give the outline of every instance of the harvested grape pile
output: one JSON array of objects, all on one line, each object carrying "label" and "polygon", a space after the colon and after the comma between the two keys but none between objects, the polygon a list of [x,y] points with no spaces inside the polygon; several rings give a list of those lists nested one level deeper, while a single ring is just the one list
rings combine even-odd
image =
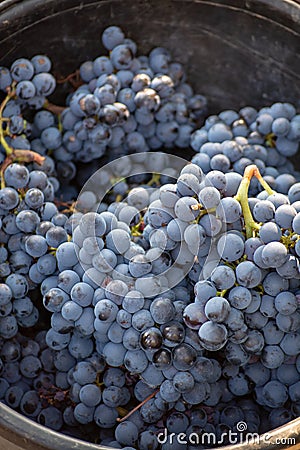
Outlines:
[{"label": "harvested grape pile", "polygon": [[[207,117],[206,96],[193,93],[181,64],[173,61],[168,49],[157,47],[146,56],[138,54],[137,45],[114,25],[104,31],[101,40],[108,54],[82,64],[77,72],[62,80],[53,77],[50,59],[45,55],[17,59],[10,68],[0,67],[1,104],[0,109],[0,223],[0,401],[45,426],[71,436],[115,448],[153,450],[205,448],[230,443],[230,431],[239,432],[240,442],[247,433],[264,433],[300,416],[300,174],[288,158],[297,154],[300,140],[300,116],[292,104],[279,102],[258,110],[248,105],[238,111],[228,110]],[[48,100],[59,82],[72,84],[64,106],[56,106]],[[194,152],[191,162],[174,156],[175,148],[184,157],[189,148]],[[214,441],[205,442],[205,434],[216,436]],[[183,432],[187,442],[175,438]],[[188,441],[196,433],[200,441]],[[95,173],[90,176],[92,161]]]}]

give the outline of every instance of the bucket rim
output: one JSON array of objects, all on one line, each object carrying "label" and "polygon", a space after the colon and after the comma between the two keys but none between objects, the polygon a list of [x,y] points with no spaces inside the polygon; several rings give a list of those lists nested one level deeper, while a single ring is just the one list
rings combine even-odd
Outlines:
[{"label": "bucket rim", "polygon": [[[10,439],[14,433],[14,443],[22,446],[21,448],[25,450],[93,450],[113,450],[112,447],[103,446],[78,439],[50,429],[24,416],[2,403],[0,403],[0,436]],[[282,426],[260,435],[258,440],[253,442],[250,435],[248,441],[241,443],[223,446],[221,450],[251,450],[255,447],[256,450],[267,450],[274,449],[275,444],[278,450],[287,448],[288,443],[288,449],[299,448],[300,440],[300,417]]]}]

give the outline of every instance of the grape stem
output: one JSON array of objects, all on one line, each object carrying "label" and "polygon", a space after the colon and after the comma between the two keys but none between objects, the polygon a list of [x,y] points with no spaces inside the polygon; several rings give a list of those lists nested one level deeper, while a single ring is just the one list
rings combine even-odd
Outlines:
[{"label": "grape stem", "polygon": [[126,420],[135,412],[139,409],[152,398],[160,391],[158,390],[155,391],[147,397],[134,408],[129,412],[128,413],[127,415],[122,418],[117,418],[117,422],[121,423],[122,422]]},{"label": "grape stem", "polygon": [[81,85],[83,84],[82,80],[80,76],[80,72],[79,69],[75,71],[63,78],[58,78],[57,76],[57,84],[62,84],[68,82],[76,89],[77,88]]},{"label": "grape stem", "polygon": [[190,206],[191,210],[195,211],[199,211],[199,213],[197,217],[193,223],[199,223],[200,219],[207,214],[210,214],[216,212],[216,208],[206,209],[199,203],[198,204],[192,205]]},{"label": "grape stem", "polygon": [[243,179],[242,179],[237,193],[235,198],[241,205],[243,213],[245,223],[246,233],[247,238],[252,237],[255,230],[260,230],[260,225],[254,221],[249,205],[248,198],[248,193],[251,180],[254,176],[260,183],[269,195],[271,195],[275,192],[266,182],[261,175],[257,166],[255,165],[250,165],[245,168]]},{"label": "grape stem", "polygon": [[158,173],[154,173],[153,172],[152,177],[148,183],[147,181],[147,185],[151,186],[155,184],[156,185],[160,185],[160,174]]},{"label": "grape stem", "polygon": [[46,158],[39,154],[30,150],[19,149],[15,149],[10,146],[5,139],[5,135],[9,135],[6,130],[3,130],[2,124],[5,122],[9,122],[9,118],[3,118],[3,112],[9,100],[15,96],[16,92],[15,90],[16,82],[13,82],[7,89],[7,94],[6,96],[0,105],[0,143],[4,149],[6,154],[6,158],[1,165],[0,170],[0,182],[1,188],[5,188],[4,174],[5,170],[8,166],[14,162],[19,162],[26,163],[35,162],[40,165],[41,165]]},{"label": "grape stem", "polygon": [[[61,207],[63,207],[66,208],[61,211],[63,213],[72,213],[77,212],[76,207],[77,202],[75,201],[64,202],[64,201],[57,199],[55,199],[54,202],[56,206]],[[88,210],[84,211],[87,212],[88,212]]]},{"label": "grape stem", "polygon": [[13,81],[12,85],[7,88],[7,94],[0,106],[0,120],[1,124],[0,129],[0,143],[3,147],[5,151],[7,156],[11,155],[13,153],[13,149],[9,146],[5,139],[5,132],[2,125],[3,123],[9,121],[5,118],[3,118],[3,112],[6,106],[10,99],[14,97],[15,93],[15,87],[16,83],[14,82]]},{"label": "grape stem", "polygon": [[44,106],[45,109],[53,113],[54,114],[59,116],[59,115],[67,108],[62,106],[56,105],[52,103],[47,100],[46,101],[43,106]]},{"label": "grape stem", "polygon": [[143,225],[144,224],[143,217],[141,217],[140,220],[137,225],[132,226],[131,229],[132,236],[137,237],[141,236],[142,235],[142,231]]}]

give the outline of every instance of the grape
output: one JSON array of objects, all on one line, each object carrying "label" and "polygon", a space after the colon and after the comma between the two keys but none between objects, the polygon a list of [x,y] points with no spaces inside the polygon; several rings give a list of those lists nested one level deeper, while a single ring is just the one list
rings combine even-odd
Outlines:
[{"label": "grape", "polygon": [[274,272],[272,272],[267,275],[263,281],[263,286],[266,294],[276,297],[280,292],[285,291],[287,290],[289,286],[289,282]]},{"label": "grape", "polygon": [[268,267],[276,268],[279,267],[285,263],[287,258],[287,250],[285,246],[279,242],[270,242],[264,246],[261,256],[263,263]]},{"label": "grape", "polygon": [[160,297],[155,299],[154,299],[150,306],[150,312],[153,318],[153,319],[156,323],[163,324],[168,322],[174,318],[174,308],[171,301],[167,298]]},{"label": "grape", "polygon": [[70,295],[71,299],[79,305],[83,307],[89,306],[92,302],[94,291],[92,287],[88,284],[83,282],[79,282],[74,285],[71,290]]},{"label": "grape", "polygon": [[289,205],[281,205],[276,209],[275,216],[275,220],[278,225],[282,228],[288,229],[292,227],[292,225],[293,221],[297,214],[297,212],[293,206]]},{"label": "grape", "polygon": [[128,350],[125,355],[124,358],[124,364],[125,366],[130,372],[135,373],[139,373],[143,372],[146,368],[148,364],[148,362],[147,357],[146,357],[144,352],[140,350],[134,351],[132,351]]},{"label": "grape", "polygon": [[13,294],[11,288],[7,285],[8,284],[0,283],[0,305],[2,306],[8,304],[12,298]]},{"label": "grape", "polygon": [[54,77],[49,73],[44,72],[40,72],[33,77],[32,82],[36,89],[36,91],[37,95],[42,96],[49,96],[54,92],[56,85],[56,81]]},{"label": "grape", "polygon": [[285,353],[286,355],[295,356],[299,353],[300,337],[299,332],[293,332],[295,333],[290,333],[286,335],[285,335],[280,344],[280,345],[282,349]]},{"label": "grape", "polygon": [[14,298],[20,298],[24,297],[27,293],[29,288],[27,280],[23,275],[14,274],[10,274],[6,279],[6,283],[8,287],[9,287]]},{"label": "grape", "polygon": [[51,247],[57,248],[59,245],[68,240],[68,237],[66,232],[63,227],[57,226],[56,226],[49,228],[49,229],[46,233],[45,237],[48,245]]},{"label": "grape", "polygon": [[171,352],[167,349],[165,349],[163,348],[154,353],[152,361],[154,366],[155,367],[160,370],[161,370],[165,369],[171,365],[172,360],[172,356]]},{"label": "grape", "polygon": [[133,256],[129,262],[129,270],[132,276],[136,278],[142,277],[150,272],[152,267],[151,263],[148,259],[146,255],[138,255],[140,254]]},{"label": "grape", "polygon": [[61,244],[60,244],[58,248],[57,249],[56,255],[58,266],[60,270],[61,271],[68,270],[77,264],[78,260],[76,252],[76,248],[74,243],[70,242],[65,242]]},{"label": "grape", "polygon": [[184,392],[182,395],[183,399],[187,402],[193,405],[197,405],[203,402],[207,397],[208,385],[205,383],[200,383],[196,382],[193,388],[187,392]]},{"label": "grape", "polygon": [[292,332],[294,332],[298,330],[300,319],[300,314],[296,311],[295,313],[287,315],[280,314],[277,314],[276,319],[276,323],[279,329],[287,333]]},{"label": "grape", "polygon": [[0,336],[4,338],[5,339],[9,339],[13,337],[17,334],[18,330],[18,325],[17,321],[14,316],[9,315],[5,317],[0,317]]},{"label": "grape", "polygon": [[16,190],[12,188],[6,187],[1,189],[0,190],[0,207],[4,210],[11,210],[15,208],[18,205],[19,201],[18,194]]},{"label": "grape", "polygon": [[133,314],[132,319],[132,327],[138,331],[143,331],[153,326],[154,324],[152,317],[149,311],[144,309],[142,309]]},{"label": "grape", "polygon": [[74,418],[80,423],[85,425],[91,422],[92,422],[95,408],[86,406],[84,403],[79,403],[75,406],[74,411]]},{"label": "grape", "polygon": [[296,310],[298,306],[297,300],[295,295],[290,292],[281,292],[276,296],[275,301],[275,307],[278,312],[284,315],[288,315],[293,314]]},{"label": "grape", "polygon": [[157,328],[153,327],[141,333],[141,339],[140,337],[141,346],[143,349],[148,350],[155,350],[159,349],[162,345],[163,340],[161,332],[157,329]]},{"label": "grape", "polygon": [[213,284],[212,282],[208,281],[204,280],[206,281],[198,281],[194,286],[194,292],[196,297],[195,299],[196,303],[198,301],[204,304],[208,299],[213,297],[215,296],[217,292],[216,288]]},{"label": "grape", "polygon": [[49,406],[41,411],[38,416],[37,420],[40,424],[50,428],[54,430],[58,431],[62,428],[63,424],[63,420],[61,411],[60,411],[56,408],[52,406]]},{"label": "grape", "polygon": [[263,399],[266,405],[272,408],[277,408],[283,406],[286,401],[288,397],[287,388],[281,383],[275,380],[274,380],[267,382],[263,389],[262,393]]},{"label": "grape", "polygon": [[6,390],[5,397],[5,401],[8,406],[15,409],[19,407],[22,397],[24,393],[23,389],[19,386],[11,386]]},{"label": "grape", "polygon": [[193,196],[199,193],[200,189],[200,184],[199,180],[196,176],[191,173],[183,173],[178,177],[177,184],[177,192],[178,192],[180,196]]},{"label": "grape", "polygon": [[27,390],[29,391],[25,392],[21,400],[20,405],[20,409],[23,414],[29,417],[34,418],[32,417],[37,417],[41,411],[42,408],[40,400],[38,395],[36,391],[32,390]]},{"label": "grape", "polygon": [[261,271],[253,262],[249,261],[244,261],[240,263],[239,263],[237,267],[236,268],[236,278],[238,283],[245,287],[250,288],[257,287],[255,286],[259,285],[262,279],[262,275]]},{"label": "grape", "polygon": [[211,275],[211,280],[218,290],[226,290],[232,288],[236,280],[234,271],[230,267],[221,265],[214,269]]},{"label": "grape", "polygon": [[194,254],[198,254],[199,248],[201,246],[204,244],[206,237],[205,232],[202,226],[198,224],[191,224],[185,229],[184,234],[184,239],[187,244]]},{"label": "grape", "polygon": [[35,378],[37,374],[38,374],[42,367],[40,360],[37,357],[29,355],[30,356],[26,356],[21,360],[20,365],[20,370],[22,374],[23,375],[28,378]]},{"label": "grape", "polygon": [[270,412],[269,417],[269,421],[272,428],[273,429],[283,425],[291,420],[292,420],[291,412],[284,408],[279,408],[278,410],[274,409]]},{"label": "grape", "polygon": [[210,209],[217,208],[220,202],[221,197],[219,192],[215,187],[207,186],[209,187],[205,187],[199,192],[198,199],[199,197],[199,202],[203,205],[205,209]]},{"label": "grape", "polygon": [[253,209],[253,214],[255,219],[259,222],[267,222],[271,221],[274,217],[275,212],[275,208],[274,204],[267,200],[263,200],[256,203],[256,204]]},{"label": "grape", "polygon": [[276,223],[272,222],[265,222],[261,227],[259,233],[260,238],[265,244],[269,243],[273,241],[279,241],[282,235],[281,231],[279,227]]},{"label": "grape", "polygon": [[299,390],[298,392],[299,386],[299,381],[293,384],[289,387],[289,395],[292,401],[299,402]]},{"label": "grape", "polygon": [[198,330],[203,323],[207,320],[204,313],[204,308],[198,303],[192,303],[188,305],[184,308],[183,314],[183,318],[185,325],[192,329],[197,330]]},{"label": "grape", "polygon": [[229,363],[238,366],[243,366],[247,363],[248,363],[250,357],[249,356],[242,346],[233,342],[231,342],[226,345],[225,352],[226,358]]},{"label": "grape", "polygon": [[108,364],[113,367],[118,367],[123,364],[124,358],[126,351],[125,347],[121,344],[109,343],[107,343],[103,349],[103,356]]},{"label": "grape", "polygon": [[264,347],[262,354],[261,361],[264,366],[270,369],[274,369],[280,367],[282,364],[284,360],[284,354],[280,348],[279,346],[273,345],[268,345]]},{"label": "grape", "polygon": [[116,319],[117,323],[123,328],[130,328],[132,321],[132,316],[126,311],[121,309],[121,310],[118,311]]},{"label": "grape", "polygon": [[31,79],[34,73],[34,66],[28,59],[22,58],[15,60],[10,69],[12,78],[17,81],[27,80]]},{"label": "grape", "polygon": [[248,378],[254,382],[256,386],[262,386],[266,384],[270,379],[270,369],[267,368],[259,362],[252,364],[247,364],[244,369],[246,374]]},{"label": "grape", "polygon": [[220,323],[225,321],[230,311],[230,305],[226,299],[221,297],[214,297],[210,299],[209,299],[205,306],[205,314],[209,321]]},{"label": "grape", "polygon": [[243,239],[239,236],[235,234],[229,232],[221,236],[218,241],[217,248],[220,257],[226,261],[230,262],[238,260],[242,256],[244,252],[244,243]]},{"label": "grape", "polygon": [[250,392],[249,391],[249,386],[248,381],[244,375],[243,374],[239,374],[235,377],[233,377],[228,380],[228,387],[231,392],[235,395],[237,396],[241,396],[245,395]]},{"label": "grape", "polygon": [[6,184],[7,185],[17,189],[22,188],[23,188],[28,184],[29,180],[29,172],[27,168],[19,164],[14,163],[7,167],[7,168],[4,173],[4,176]]},{"label": "grape", "polygon": [[231,305],[236,308],[239,309],[244,309],[248,307],[251,303],[252,299],[252,296],[250,290],[244,287],[240,286],[237,286],[230,290],[230,291],[228,299]]},{"label": "grape", "polygon": [[107,284],[105,291],[105,294],[108,299],[119,305],[121,304],[124,298],[128,291],[128,287],[127,286],[123,281],[119,280],[113,280]]},{"label": "grape", "polygon": [[181,220],[185,222],[188,222],[193,220],[197,217],[198,213],[197,210],[193,210],[193,206],[197,206],[198,204],[196,200],[194,198],[190,197],[181,197],[176,203],[174,208],[176,216]]},{"label": "grape", "polygon": [[118,343],[122,343],[125,330],[119,324],[115,322],[110,327],[107,334],[108,338],[111,342]]},{"label": "grape", "polygon": [[188,370],[195,364],[196,360],[196,352],[190,345],[183,343],[176,346],[173,350],[173,363],[174,367],[178,370]]},{"label": "grape", "polygon": [[289,189],[287,195],[288,193],[288,197],[291,203],[293,203],[299,200],[299,181],[298,183],[294,183]]},{"label": "grape", "polygon": [[177,401],[180,397],[180,393],[177,391],[176,390],[173,384],[170,380],[165,380],[161,385],[160,389],[160,393],[164,401],[165,400],[166,402],[170,402]]},{"label": "grape", "polygon": [[228,336],[227,330],[225,326],[211,321],[208,321],[201,325],[199,332],[200,342],[204,348],[210,351],[217,351],[225,345],[227,341],[227,334]]},{"label": "grape", "polygon": [[188,392],[192,390],[195,384],[194,378],[193,377],[190,373],[184,372],[179,372],[173,377],[173,382],[175,389],[182,393]]},{"label": "grape", "polygon": [[138,291],[129,291],[125,296],[122,302],[122,307],[127,311],[130,313],[134,313],[138,311],[143,308],[144,304],[144,298],[140,292]]},{"label": "grape", "polygon": [[115,430],[115,436],[117,441],[124,445],[134,445],[135,442],[138,438],[138,429],[134,423],[128,420],[117,425],[116,429]]},{"label": "grape", "polygon": [[198,357],[196,362],[192,369],[191,368],[191,373],[196,381],[201,383],[202,382],[207,382],[211,381],[211,377],[213,373],[214,369],[213,363],[210,359],[203,357]]},{"label": "grape", "polygon": [[218,219],[212,214],[207,214],[200,218],[199,224],[204,228],[204,229],[207,236],[214,237],[218,235],[222,228],[222,222]]},{"label": "grape", "polygon": [[157,437],[154,433],[154,432],[150,430],[146,430],[146,431],[141,432],[139,436],[139,441],[138,443],[140,450],[146,450],[150,448],[152,448],[154,450],[158,448],[158,444]]},{"label": "grape", "polygon": [[256,330],[250,330],[248,334],[247,340],[243,343],[243,348],[249,353],[255,353],[253,354],[259,353],[262,351],[265,344],[263,335],[259,332]]},{"label": "grape", "polygon": [[216,211],[216,214],[218,218],[227,223],[232,223],[236,222],[241,216],[242,212],[242,210],[239,202],[233,198],[229,197],[224,197],[226,198],[221,199]]}]

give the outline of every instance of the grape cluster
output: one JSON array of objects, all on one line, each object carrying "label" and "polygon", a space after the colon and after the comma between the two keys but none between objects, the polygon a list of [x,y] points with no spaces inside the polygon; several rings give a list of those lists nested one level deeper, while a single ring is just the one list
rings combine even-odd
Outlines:
[{"label": "grape cluster", "polygon": [[[38,104],[41,109],[47,98],[54,92],[56,85],[56,81],[54,77],[50,72],[52,64],[50,59],[45,55],[36,55],[30,59],[22,58],[15,60],[9,69],[5,67],[1,67],[0,88],[4,92],[13,85],[14,85],[19,104],[23,106],[24,104],[36,107]],[[19,128],[21,124],[18,120],[17,115],[12,117],[12,128],[16,128],[21,131],[25,128]]]},{"label": "grape cluster", "polygon": [[3,294],[3,299],[1,303],[0,335],[6,339],[15,336],[18,330],[18,325],[22,327],[30,327],[37,323],[39,315],[38,310],[30,298],[33,291],[45,279],[49,277],[57,271],[57,264],[53,251],[60,243],[68,240],[68,235],[63,226],[67,218],[64,214],[60,214],[56,206],[53,202],[58,183],[53,183],[44,171],[30,168],[18,163],[12,163],[4,171],[3,178],[6,186],[0,189],[1,217],[1,257],[0,272]]},{"label": "grape cluster", "polygon": [[[242,232],[246,225],[240,189],[235,189],[236,197],[226,196],[227,181],[223,172],[211,172],[205,177],[200,167],[190,163],[182,169],[175,184],[168,183],[153,191],[148,185],[132,189],[124,200],[110,204],[107,211],[77,215],[72,238],[73,248],[72,272],[67,269],[69,285],[59,284],[45,295],[44,300],[59,290],[63,303],[59,305],[57,329],[53,314],[51,337],[54,330],[55,344],[47,343],[53,348],[58,345],[60,332],[63,346],[68,346],[67,327],[73,333],[71,339],[77,339],[78,332],[86,336],[92,333],[96,350],[110,367],[123,368],[140,378],[133,395],[139,401],[153,395],[139,412],[144,423],[157,423],[168,410],[171,418],[174,407],[182,418],[183,413],[199,404],[209,407],[220,405],[224,396],[229,401],[251,394],[254,384],[258,403],[270,408],[283,408],[287,401],[294,401],[298,372],[295,359],[299,353],[297,282],[299,262],[292,252],[297,239],[295,230],[281,229],[275,222],[251,223],[254,231],[260,227],[257,237],[246,237]],[[289,391],[283,382],[271,380],[271,371],[287,365],[294,375]],[[264,238],[266,224],[276,224],[285,244]],[[271,193],[266,201],[274,205],[278,199],[289,201],[283,194]],[[120,444],[128,444],[137,440],[136,427],[130,426],[135,431]],[[283,316],[279,304],[285,305],[287,294],[290,298],[290,307]],[[263,248],[263,268],[256,260],[256,252]],[[86,325],[81,329],[85,314],[93,316]],[[274,217],[280,217],[281,204],[274,208]],[[245,417],[236,405],[233,413]],[[65,269],[64,260],[59,258],[60,270]],[[266,200],[257,199],[256,205],[265,204]],[[291,205],[294,212],[293,219],[297,223],[298,215]],[[195,301],[191,302],[192,287],[195,294]],[[138,236],[134,236],[137,227],[142,230]],[[281,327],[276,323],[283,319]],[[293,277],[293,286],[288,284]],[[139,394],[140,387],[145,394]],[[251,425],[255,429],[255,421]]]},{"label": "grape cluster", "polygon": [[106,29],[102,36],[102,43],[109,52],[109,56],[102,55],[91,61],[84,62],[80,67],[79,72],[84,83],[68,98],[67,107],[61,115],[63,151],[60,147],[56,152],[57,159],[62,161],[73,160],[88,162],[104,155],[107,150],[110,159],[126,154],[174,147],[185,148],[189,146],[190,136],[195,127],[204,118],[207,102],[203,95],[194,95],[191,86],[187,84],[183,66],[179,63],[173,62],[170,52],[161,46],[154,49],[147,55],[137,56],[137,44],[125,36],[121,28],[113,26]]},{"label": "grape cluster", "polygon": [[[28,110],[41,110],[46,103],[47,99],[54,91],[56,87],[56,81],[54,77],[50,72],[52,63],[46,55],[36,55],[31,60],[24,58],[17,59],[10,68],[0,67],[0,89],[6,96],[2,104],[1,111],[1,144],[2,162],[10,147],[13,149],[31,150],[31,145],[29,140],[34,134],[33,125],[30,120],[27,120],[27,114]],[[46,154],[42,150],[42,144],[38,148],[40,154]]]},{"label": "grape cluster", "polygon": [[[205,173],[216,170],[228,173],[227,177],[238,184],[241,177],[246,167],[251,164],[256,164],[264,178],[276,191],[287,194],[289,189],[299,178],[299,174],[295,169],[289,158],[297,152],[300,140],[299,123],[300,118],[294,106],[288,103],[276,103],[258,111],[251,107],[244,107],[237,112],[232,110],[226,110],[217,115],[209,116],[206,120],[204,126],[194,131],[191,137],[191,146],[197,153],[193,158],[193,162],[197,163]],[[260,186],[256,179],[252,179],[250,187],[250,196],[257,196]],[[286,124],[284,130],[282,124]],[[229,176],[231,172],[235,173]]]},{"label": "grape cluster", "polygon": [[[58,191],[59,181],[65,184],[75,178],[76,170],[75,164],[69,160],[62,164],[55,154],[56,151],[63,152],[61,134],[58,128],[60,121],[59,115],[52,113],[48,98],[56,89],[56,79],[50,72],[52,65],[51,60],[45,55],[36,55],[32,59],[20,58],[13,63],[10,69],[4,67],[0,67],[0,89],[5,96],[3,100],[0,114],[1,118],[0,137],[1,141],[0,162],[4,162],[6,156],[13,156],[12,161],[28,162],[25,156],[26,152],[32,151],[44,157],[34,167],[44,171],[52,180]],[[73,198],[79,192],[72,186],[71,191]],[[65,191],[64,199],[69,200]]]},{"label": "grape cluster", "polygon": [[[1,180],[0,199],[0,399],[9,406],[45,426],[72,436],[115,448],[136,449],[194,449],[194,445],[159,441],[160,433],[213,434],[227,443],[224,433],[229,430],[238,431],[238,422],[247,423],[247,432],[260,433],[277,427],[300,415],[300,175],[288,158],[297,154],[300,138],[300,119],[293,105],[281,102],[258,110],[248,106],[237,111],[225,110],[204,120],[206,97],[194,94],[186,79],[183,66],[173,61],[168,50],[158,46],[146,56],[138,56],[137,45],[115,25],[102,32],[102,43],[109,54],[80,64],[80,81],[66,99],[66,107],[58,108],[48,101],[56,85],[49,58],[42,55],[15,61],[10,69],[0,68],[0,89],[6,94],[0,106]],[[80,193],[69,182],[75,179],[78,162],[90,162],[105,155],[111,162],[93,174]],[[189,148],[196,152],[190,163],[168,154],[149,150]],[[84,167],[77,181],[79,186],[97,163]]]}]

